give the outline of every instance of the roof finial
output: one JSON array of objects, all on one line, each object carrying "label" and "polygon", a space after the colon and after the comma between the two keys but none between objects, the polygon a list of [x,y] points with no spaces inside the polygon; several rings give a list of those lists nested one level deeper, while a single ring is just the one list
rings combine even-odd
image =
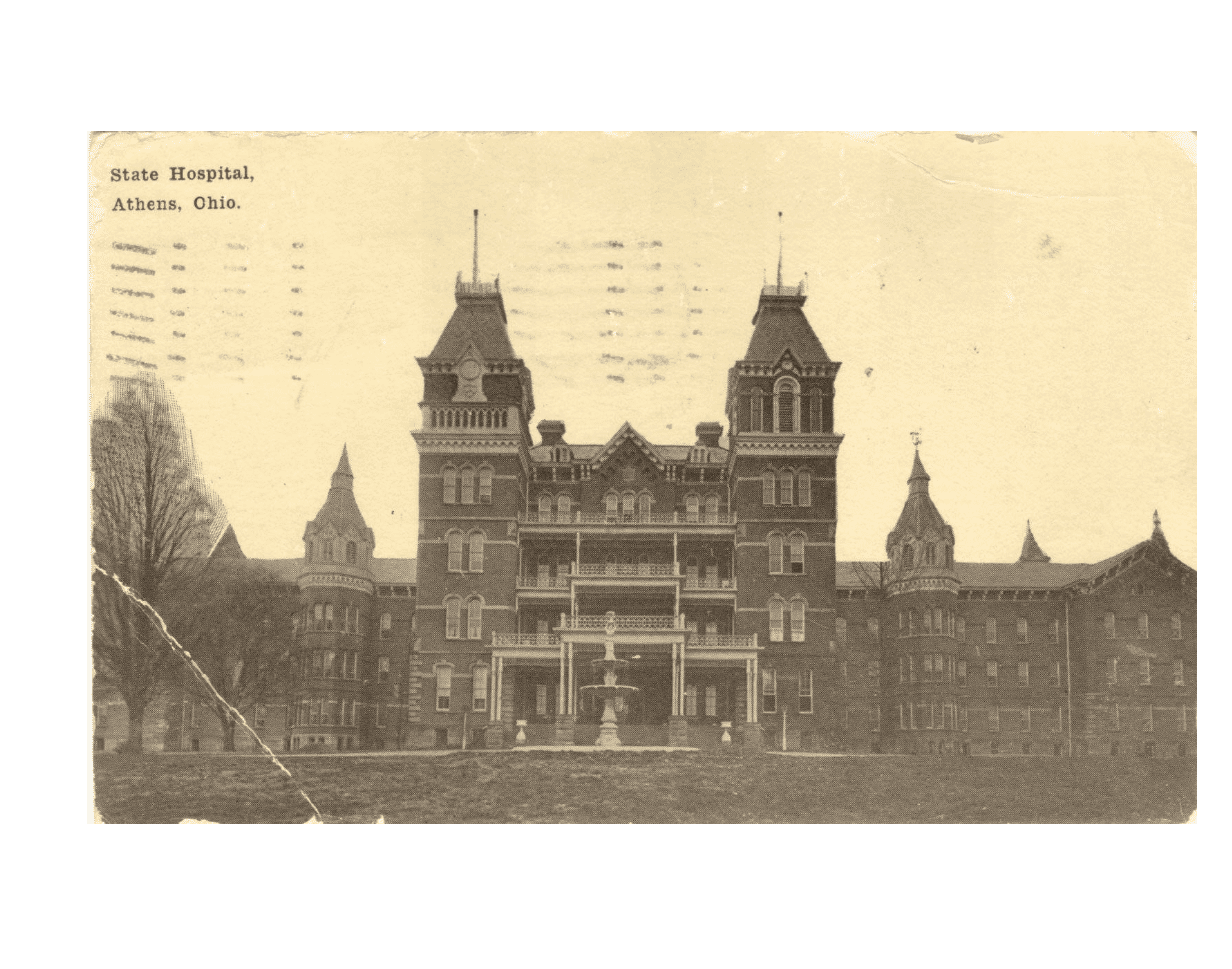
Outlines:
[{"label": "roof finial", "polygon": [[779,252],[777,274],[777,290],[781,295],[782,283],[783,240],[782,229],[782,214],[781,210],[778,214],[779,218],[779,241],[780,245]]},{"label": "roof finial", "polygon": [[474,238],[473,261],[473,275],[472,282],[477,285],[479,276],[478,263],[478,220],[479,210],[475,209],[473,214],[474,216]]}]

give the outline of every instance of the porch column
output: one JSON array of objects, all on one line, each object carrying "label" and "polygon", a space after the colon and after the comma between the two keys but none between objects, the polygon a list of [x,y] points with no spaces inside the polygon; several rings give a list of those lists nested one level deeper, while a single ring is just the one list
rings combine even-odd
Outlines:
[{"label": "porch column", "polygon": [[746,659],[745,664],[745,670],[746,674],[745,681],[746,703],[746,722],[751,724],[753,716],[752,695],[752,659]]},{"label": "porch column", "polygon": [[759,707],[758,703],[760,690],[759,669],[758,659],[755,654],[752,660],[753,700],[752,708],[753,712],[752,723],[759,723]]},{"label": "porch column", "polygon": [[562,716],[566,713],[565,702],[566,698],[565,694],[566,686],[566,641],[562,638],[560,650],[560,671],[557,710],[557,714]]},{"label": "porch column", "polygon": [[671,716],[678,716],[677,701],[677,657],[676,652],[677,648],[674,641],[672,644],[672,668],[671,673],[672,677],[671,712]]},{"label": "porch column", "polygon": [[685,641],[681,640],[679,646],[680,692],[679,708],[678,714],[682,716],[687,715],[686,697],[687,687],[685,673]]},{"label": "porch column", "polygon": [[568,688],[566,713],[571,714],[575,714],[575,672],[573,659],[574,655],[574,645],[571,641],[568,645]]}]

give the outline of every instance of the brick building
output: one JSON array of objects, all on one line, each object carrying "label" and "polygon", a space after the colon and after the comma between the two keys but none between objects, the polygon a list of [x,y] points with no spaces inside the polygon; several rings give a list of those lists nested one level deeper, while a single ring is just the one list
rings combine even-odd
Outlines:
[{"label": "brick building", "polygon": [[[417,559],[377,559],[374,539],[355,500],[345,447],[322,510],[305,528],[302,559],[258,562],[295,585],[302,605],[297,627],[299,677],[288,698],[260,713],[270,746],[337,750],[457,745],[588,744],[598,735],[600,711],[580,687],[599,680],[592,666],[609,634],[629,665],[621,680],[639,688],[617,711],[625,744],[712,746],[727,733],[736,744],[881,753],[1061,754],[1193,756],[1196,749],[1196,572],[1172,555],[1157,519],[1149,539],[1094,565],[1052,563],[1028,529],[1017,561],[976,564],[957,560],[957,538],[929,495],[929,477],[916,453],[902,512],[887,537],[884,563],[835,562],[836,474],[842,435],[835,433],[835,383],[840,364],[830,359],[804,313],[805,287],[765,286],[759,295],[748,350],[729,372],[725,423],[699,422],[694,445],[656,445],[626,423],[604,443],[571,444],[559,419],[531,424],[535,408],[531,374],[510,343],[500,284],[481,281],[456,282],[456,308],[430,354],[419,360],[424,384],[419,431],[419,543]],[[209,728],[172,704],[163,716],[167,749],[209,749]]]}]

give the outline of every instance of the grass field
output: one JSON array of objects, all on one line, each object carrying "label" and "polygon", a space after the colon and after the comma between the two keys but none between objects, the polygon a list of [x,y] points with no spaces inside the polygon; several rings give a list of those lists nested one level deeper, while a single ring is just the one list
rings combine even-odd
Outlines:
[{"label": "grass field", "polygon": [[[1196,760],[949,757],[787,757],[769,754],[741,759],[735,752],[453,752],[442,756],[290,757],[287,765],[328,821],[369,823],[382,815],[387,823],[845,823],[849,822],[946,823],[1181,822],[1196,808]],[[106,755],[95,758],[96,806],[107,823],[176,823],[188,817],[226,823],[303,823],[312,813],[303,799],[267,760],[250,756],[154,755],[131,757]]]}]

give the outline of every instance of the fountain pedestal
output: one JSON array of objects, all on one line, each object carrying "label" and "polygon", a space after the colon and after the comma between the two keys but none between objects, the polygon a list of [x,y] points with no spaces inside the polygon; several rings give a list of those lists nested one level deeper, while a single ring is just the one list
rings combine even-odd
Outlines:
[{"label": "fountain pedestal", "polygon": [[617,747],[622,745],[618,735],[618,725],[614,699],[619,695],[627,695],[637,691],[636,687],[617,684],[617,670],[628,665],[628,661],[616,658],[614,650],[615,621],[613,613],[609,612],[605,643],[605,653],[604,658],[592,661],[594,668],[603,670],[603,684],[593,684],[583,685],[580,689],[597,693],[604,700],[604,705],[599,734],[594,746],[603,747]]}]

